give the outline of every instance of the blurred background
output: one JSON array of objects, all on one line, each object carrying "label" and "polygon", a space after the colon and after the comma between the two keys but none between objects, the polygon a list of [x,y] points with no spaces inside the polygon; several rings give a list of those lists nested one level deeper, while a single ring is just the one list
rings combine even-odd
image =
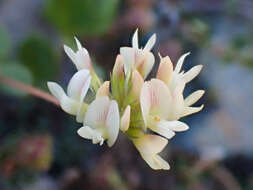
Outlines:
[{"label": "blurred background", "polygon": [[[253,190],[253,184],[253,80],[253,1],[247,0],[106,0],[0,0],[0,74],[48,92],[46,85],[47,80],[56,81],[65,87],[75,71],[75,67],[63,51],[63,43],[75,48],[73,37],[77,36],[88,50],[98,73],[101,78],[108,79],[112,67],[120,46],[129,46],[133,32],[138,27],[142,46],[153,33],[157,33],[157,42],[153,52],[157,56],[159,51],[163,56],[169,55],[175,64],[179,56],[190,51],[191,55],[185,61],[184,70],[200,63],[204,65],[202,73],[185,90],[186,95],[198,89],[203,89],[207,92],[198,104],[205,104],[204,110],[183,120],[192,127],[189,131],[179,134],[170,141],[162,156],[171,164],[171,171],[154,171],[148,167],[129,140],[121,135],[114,146],[110,149],[106,146],[101,147],[79,137],[76,132],[80,125],[76,123],[74,118],[66,114],[54,105],[36,98],[2,83],[0,85],[0,190],[82,190],[86,189],[141,190],[171,189],[176,190]],[[156,63],[154,70],[158,69]]]}]

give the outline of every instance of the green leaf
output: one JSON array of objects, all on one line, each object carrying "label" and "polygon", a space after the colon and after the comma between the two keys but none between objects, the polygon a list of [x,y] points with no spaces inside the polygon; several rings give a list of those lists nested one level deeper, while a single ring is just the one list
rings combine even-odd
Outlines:
[{"label": "green leaf", "polygon": [[[10,62],[0,65],[0,74],[9,78],[17,80],[25,84],[31,85],[32,83],[32,76],[30,72],[26,67],[19,63],[15,62]],[[22,96],[26,95],[26,93],[17,89],[10,87],[7,85],[2,85],[1,83],[0,90],[2,91],[9,94],[16,96]]]},{"label": "green leaf", "polygon": [[55,79],[59,72],[58,55],[54,50],[48,40],[41,37],[33,36],[31,36],[26,40],[20,48],[19,53],[20,60],[31,72],[33,76],[34,80],[34,85],[38,86],[44,89],[46,89],[46,81]]},{"label": "green leaf", "polygon": [[101,35],[105,33],[109,28],[113,22],[114,18],[115,18],[119,0],[70,0],[48,0],[45,12],[47,17],[63,34],[68,36],[79,35],[87,35],[92,36]]}]

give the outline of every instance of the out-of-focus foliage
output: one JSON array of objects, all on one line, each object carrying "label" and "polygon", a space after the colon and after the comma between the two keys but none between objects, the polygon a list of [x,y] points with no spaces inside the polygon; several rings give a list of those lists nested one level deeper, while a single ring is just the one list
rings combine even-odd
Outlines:
[{"label": "out-of-focus foliage", "polygon": [[42,88],[46,88],[46,85],[44,81],[51,80],[55,79],[59,71],[58,56],[54,49],[52,47],[48,40],[43,38],[44,37],[31,36],[24,42],[20,48],[19,53],[20,60],[31,72],[33,76],[34,82],[35,85],[40,87]]},{"label": "out-of-focus foliage", "polygon": [[[0,65],[0,74],[4,76],[9,77],[16,80],[28,85],[31,85],[32,83],[32,76],[29,70],[24,66],[18,62],[12,61],[13,62],[9,61],[5,63]],[[0,90],[4,90],[3,91],[12,95],[21,96],[26,95],[26,93],[17,89],[10,87],[6,85],[2,85],[4,86],[0,86]]]},{"label": "out-of-focus foliage", "polygon": [[2,62],[1,60],[5,57],[6,57],[9,52],[10,48],[11,44],[10,46],[10,41],[8,33],[4,30],[4,29],[0,24],[0,63]]},{"label": "out-of-focus foliage", "polygon": [[50,0],[47,4],[46,9],[46,13],[48,20],[58,27],[59,31],[65,35],[69,36],[78,35],[90,35],[88,36],[100,35],[106,32],[113,22],[115,18],[116,13],[119,1],[117,0],[70,0],[72,1],[66,0]]}]

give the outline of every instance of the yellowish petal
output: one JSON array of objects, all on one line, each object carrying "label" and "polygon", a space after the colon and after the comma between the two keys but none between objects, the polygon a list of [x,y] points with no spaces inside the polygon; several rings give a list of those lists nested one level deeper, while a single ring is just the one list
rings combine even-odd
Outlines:
[{"label": "yellowish petal", "polygon": [[131,107],[128,105],[125,110],[121,118],[121,120],[120,129],[124,132],[128,130],[130,122],[130,119]]},{"label": "yellowish petal", "polygon": [[202,69],[203,66],[202,65],[198,65],[196,66],[195,66],[192,68],[187,72],[183,75],[183,78],[186,83],[190,82],[192,80],[199,74]]},{"label": "yellowish petal", "polygon": [[203,90],[198,90],[194,92],[187,97],[184,102],[185,104],[185,106],[190,106],[197,102],[204,94],[206,92]]},{"label": "yellowish petal", "polygon": [[159,67],[157,73],[156,78],[160,79],[161,80],[167,84],[167,85],[170,84],[171,79],[173,70],[173,65],[169,57],[167,56],[163,58],[161,58],[161,59]]},{"label": "yellowish petal", "polygon": [[183,117],[196,113],[200,111],[204,108],[204,105],[199,106],[201,107],[185,107],[184,111],[183,112],[182,117]]},{"label": "yellowish petal", "polygon": [[110,81],[105,81],[100,87],[97,92],[96,97],[96,98],[102,96],[109,96]]}]

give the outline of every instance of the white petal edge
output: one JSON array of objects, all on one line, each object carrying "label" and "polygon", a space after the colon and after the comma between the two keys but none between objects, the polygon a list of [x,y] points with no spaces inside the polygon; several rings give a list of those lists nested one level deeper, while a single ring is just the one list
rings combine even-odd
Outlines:
[{"label": "white petal edge", "polygon": [[[81,96],[81,93],[86,92],[87,94],[88,89],[90,84],[89,83],[90,81],[88,79],[90,75],[89,72],[90,74],[89,70],[84,69],[75,73],[72,78],[71,78],[67,88],[67,95],[70,97],[75,99],[79,101]],[[85,88],[85,89],[82,88],[86,87]]]},{"label": "white petal edge", "polygon": [[204,94],[206,92],[203,90],[198,90],[194,92],[187,97],[184,102],[185,104],[185,106],[190,106],[197,102]]},{"label": "white petal edge", "polygon": [[189,126],[186,124],[180,121],[169,121],[163,120],[159,122],[158,125],[158,126],[170,129],[171,130],[176,132],[180,132],[185,131],[189,129]]},{"label": "white petal edge", "polygon": [[145,50],[150,51],[154,46],[156,42],[156,34],[153,34],[149,39],[145,46],[143,50]]},{"label": "white petal edge", "polygon": [[202,69],[203,65],[199,65],[195,66],[185,73],[183,76],[184,81],[187,83],[194,79],[200,72]]},{"label": "white petal edge", "polygon": [[138,28],[137,28],[132,38],[132,47],[138,49],[139,48],[138,41]]},{"label": "white petal edge", "polygon": [[76,115],[76,114],[78,110],[79,103],[76,101],[68,97],[65,93],[61,86],[54,82],[48,82],[47,84],[50,91],[58,100],[62,109],[67,113],[71,114],[72,115]]},{"label": "white petal edge", "polygon": [[200,111],[204,108],[204,105],[199,106],[201,107],[185,107],[184,111],[183,112],[181,117],[183,117],[196,113]]},{"label": "white petal edge", "polygon": [[174,72],[179,73],[181,69],[185,59],[189,54],[190,56],[190,52],[183,54],[179,59],[176,65]]},{"label": "white petal edge", "polygon": [[118,105],[116,101],[112,100],[110,103],[109,109],[107,114],[106,123],[107,128],[108,132],[108,138],[107,143],[110,148],[115,142],[118,136],[120,125],[120,117],[119,112]]},{"label": "white petal edge", "polygon": [[175,132],[167,127],[168,126],[162,125],[161,125],[160,121],[157,125],[153,126],[149,126],[149,127],[152,131],[157,133],[162,136],[168,139],[170,139],[174,137],[175,136]]}]

